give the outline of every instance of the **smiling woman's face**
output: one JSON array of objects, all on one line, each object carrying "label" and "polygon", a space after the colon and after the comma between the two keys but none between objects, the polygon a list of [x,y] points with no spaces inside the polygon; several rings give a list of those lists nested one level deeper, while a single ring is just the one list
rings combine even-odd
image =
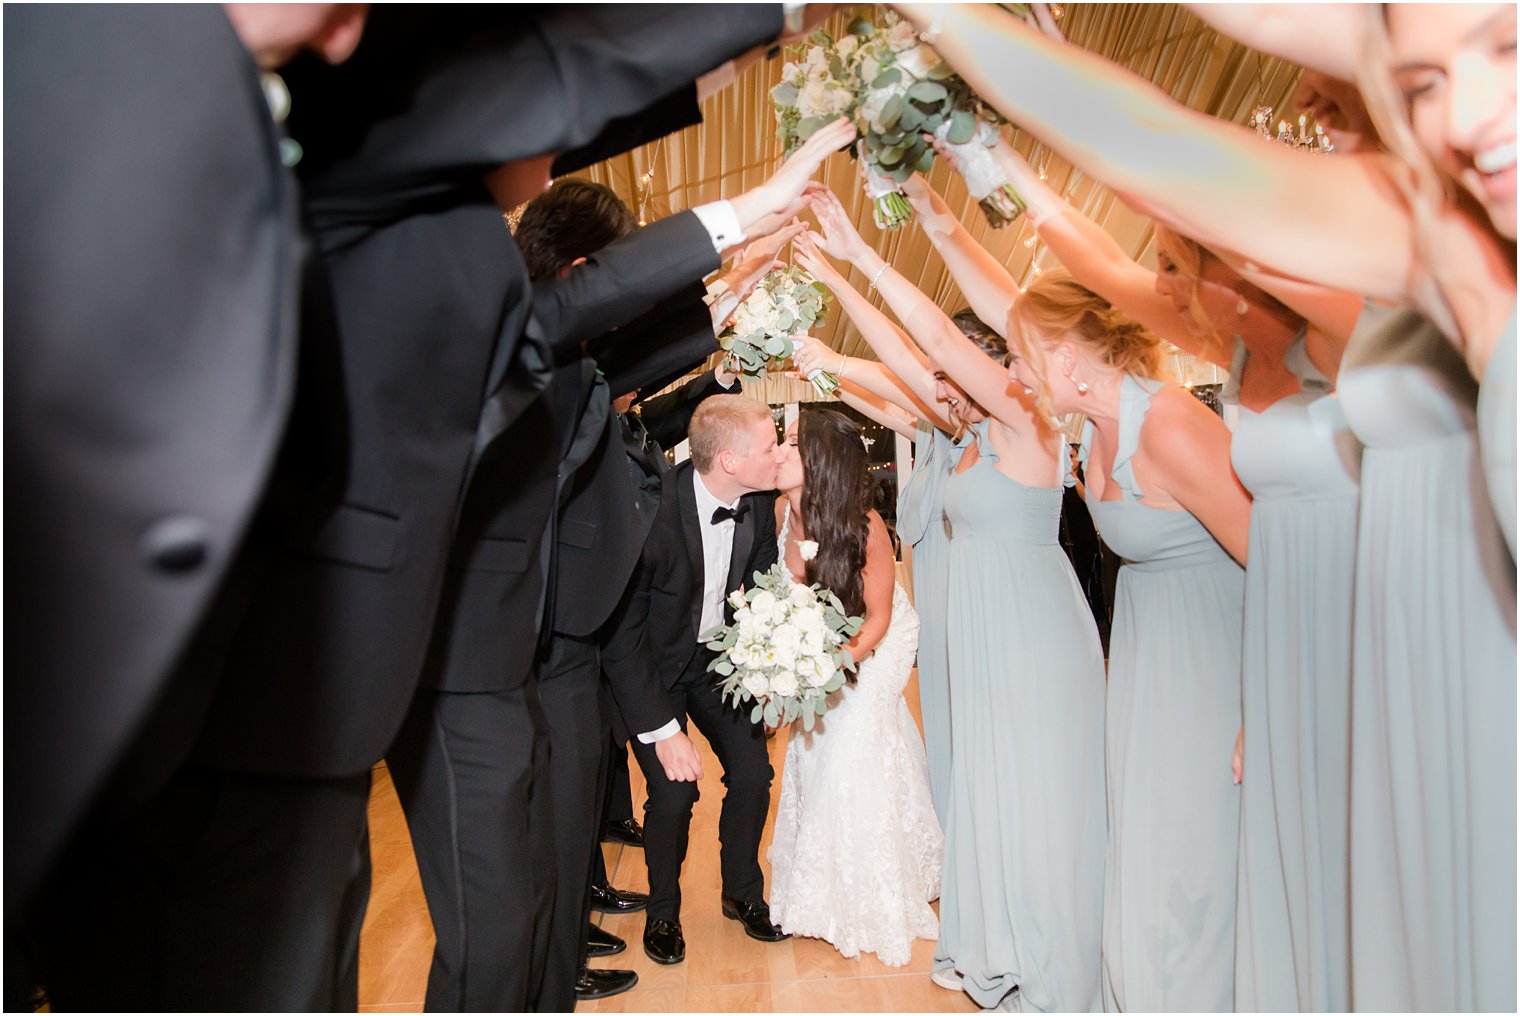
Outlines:
[{"label": "smiling woman's face", "polygon": [[1387,4],[1385,8],[1392,53],[1394,79],[1404,99],[1415,137],[1439,168],[1482,203],[1497,231],[1512,241],[1516,236],[1516,13],[1514,4]]}]

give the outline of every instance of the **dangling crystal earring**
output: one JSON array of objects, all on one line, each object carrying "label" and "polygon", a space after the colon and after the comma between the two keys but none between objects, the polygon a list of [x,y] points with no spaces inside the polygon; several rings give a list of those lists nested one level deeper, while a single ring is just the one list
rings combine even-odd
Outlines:
[{"label": "dangling crystal earring", "polygon": [[1235,307],[1236,314],[1243,317],[1249,312],[1249,305],[1243,295],[1237,294],[1237,301]]}]

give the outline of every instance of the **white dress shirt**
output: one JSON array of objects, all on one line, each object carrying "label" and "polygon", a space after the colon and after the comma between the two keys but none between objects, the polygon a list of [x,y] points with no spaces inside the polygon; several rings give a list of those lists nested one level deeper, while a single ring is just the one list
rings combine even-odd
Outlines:
[{"label": "white dress shirt", "polygon": [[711,522],[713,514],[718,508],[736,509],[739,500],[727,505],[708,491],[699,473],[693,470],[697,512],[702,537],[704,574],[701,617],[699,624],[699,635],[723,623],[723,603],[727,594],[727,581],[736,524],[731,518],[715,524]]},{"label": "white dress shirt", "polygon": [[[727,505],[709,492],[698,473],[693,470],[692,476],[703,548],[703,570],[702,607],[699,634],[723,623],[723,606],[727,593],[727,581],[736,522],[728,518],[716,524],[711,522],[714,511],[720,507],[736,509],[740,500]],[[655,731],[636,734],[640,743],[651,744],[672,736],[681,729],[676,719]]]}]

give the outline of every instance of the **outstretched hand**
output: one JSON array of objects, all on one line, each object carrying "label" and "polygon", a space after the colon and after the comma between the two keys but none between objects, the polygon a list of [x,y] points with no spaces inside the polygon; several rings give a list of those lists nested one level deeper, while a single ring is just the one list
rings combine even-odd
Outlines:
[{"label": "outstretched hand", "polygon": [[731,203],[746,236],[770,235],[802,212],[806,196],[821,189],[823,185],[812,180],[827,158],[854,139],[856,129],[850,118],[842,117],[817,131],[797,149],[767,181],[733,199]]},{"label": "outstretched hand", "polygon": [[858,257],[872,251],[871,247],[863,240],[837,196],[826,187],[810,195],[807,202],[819,221],[824,231],[822,235],[814,233],[810,235],[819,248],[831,256],[853,262]]},{"label": "outstretched hand", "polygon": [[817,243],[823,239],[811,230],[793,240],[793,247],[796,263],[829,288],[836,291],[847,283],[843,276],[837,269],[818,249]]}]

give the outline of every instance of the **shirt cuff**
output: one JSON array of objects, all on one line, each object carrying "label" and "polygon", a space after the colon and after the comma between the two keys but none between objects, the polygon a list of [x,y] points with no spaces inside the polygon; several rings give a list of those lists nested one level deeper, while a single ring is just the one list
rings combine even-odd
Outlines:
[{"label": "shirt cuff", "polygon": [[731,203],[727,199],[694,207],[692,210],[709,234],[716,252],[720,253],[742,242],[745,238],[741,225]]},{"label": "shirt cuff", "polygon": [[636,734],[639,742],[645,744],[653,744],[667,739],[680,732],[680,727],[677,719],[672,718],[668,723],[654,731]]}]

